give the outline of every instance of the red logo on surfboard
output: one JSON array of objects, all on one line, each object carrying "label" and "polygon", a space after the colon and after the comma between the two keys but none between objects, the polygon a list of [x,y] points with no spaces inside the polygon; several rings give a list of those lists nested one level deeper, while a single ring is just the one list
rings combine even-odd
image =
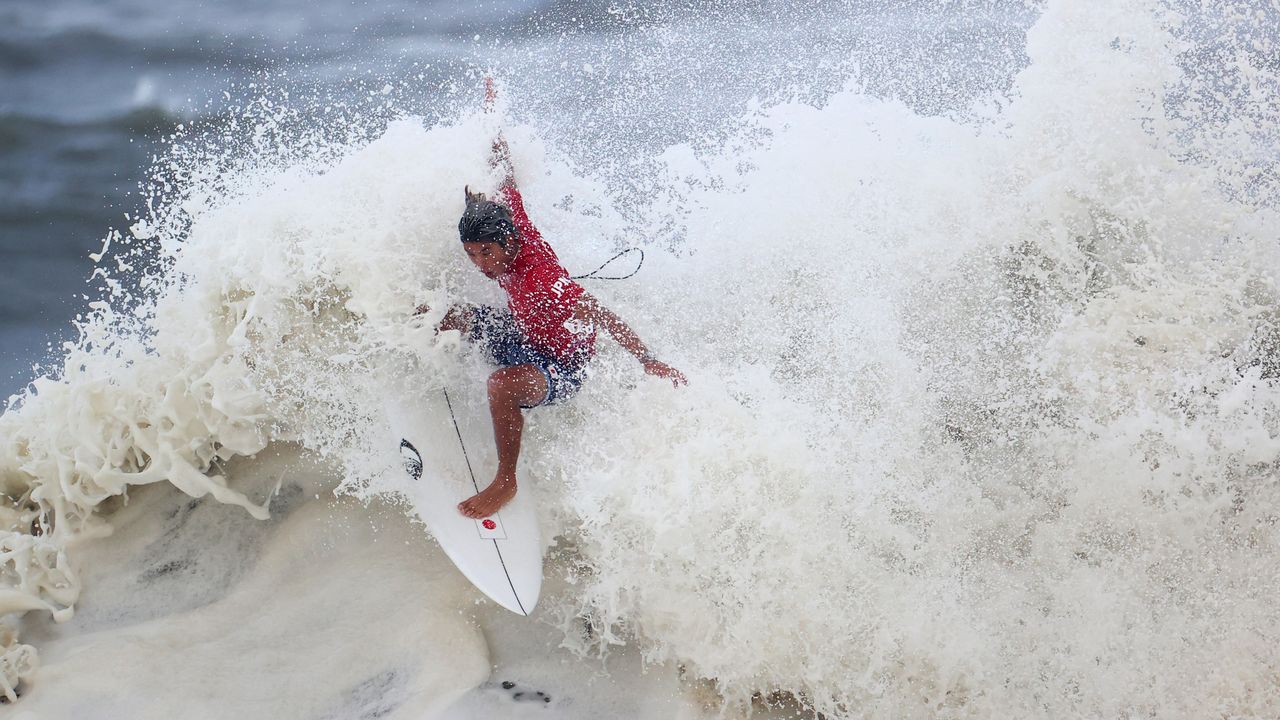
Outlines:
[{"label": "red logo on surfboard", "polygon": [[496,524],[493,520],[489,518],[485,518],[481,523],[483,527],[487,530],[493,530],[496,528]]}]

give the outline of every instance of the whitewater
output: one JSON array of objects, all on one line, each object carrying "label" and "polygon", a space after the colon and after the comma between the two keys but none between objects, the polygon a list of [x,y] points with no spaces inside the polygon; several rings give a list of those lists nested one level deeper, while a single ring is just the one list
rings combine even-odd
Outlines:
[{"label": "whitewater", "polygon": [[[1275,718],[1280,710],[1280,198],[1280,74],[1275,6],[1220,1],[1203,12],[1138,0],[1123,3],[1054,1],[1038,7],[1010,86],[939,113],[877,86],[871,69],[848,69],[832,90],[758,102],[715,133],[595,164],[599,148],[574,148],[574,124],[537,113],[536,87],[500,67],[501,107],[486,115],[475,101],[430,118],[406,108],[404,86],[373,88],[380,110],[362,117],[264,89],[220,124],[180,126],[146,190],[148,211],[94,254],[101,293],[55,370],[34,380],[0,417],[1,688],[15,717],[741,717],[818,713],[831,718]],[[508,140],[529,214],[575,275],[632,246],[646,253],[634,279],[584,284],[691,382],[682,389],[649,377],[607,340],[573,402],[528,413],[522,461],[549,548],[545,594],[534,618],[507,616],[466,584],[416,520],[381,409],[389,386],[406,380],[422,394],[447,386],[483,394],[484,363],[457,334],[431,329],[450,302],[503,302],[498,290],[469,266],[455,236],[465,185],[495,186],[486,156],[500,129]]]}]

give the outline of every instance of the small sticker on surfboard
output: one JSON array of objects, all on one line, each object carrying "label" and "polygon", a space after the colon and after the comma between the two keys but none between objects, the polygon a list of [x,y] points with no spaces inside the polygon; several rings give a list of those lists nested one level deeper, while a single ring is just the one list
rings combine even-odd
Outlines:
[{"label": "small sticker on surfboard", "polygon": [[504,540],[508,538],[499,516],[496,514],[476,521],[476,526],[481,539],[485,539]]},{"label": "small sticker on surfboard", "polygon": [[423,472],[423,465],[421,455],[415,446],[406,439],[402,438],[400,442],[400,455],[405,467],[406,472],[416,481],[420,479]]}]

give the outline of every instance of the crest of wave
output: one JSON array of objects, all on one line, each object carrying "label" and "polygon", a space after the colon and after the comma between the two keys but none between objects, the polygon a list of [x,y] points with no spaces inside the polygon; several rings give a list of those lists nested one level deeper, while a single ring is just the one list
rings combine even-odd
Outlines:
[{"label": "crest of wave", "polygon": [[1176,15],[1152,3],[1052,3],[1029,35],[1030,66],[1018,76],[1009,104],[967,121],[916,116],[904,106],[844,91],[820,109],[790,104],[757,113],[738,141],[709,154],[673,147],[652,190],[654,228],[677,228],[686,251],[643,284],[617,290],[619,306],[660,314],[658,342],[696,372],[688,389],[672,394],[650,385],[626,394],[595,381],[544,446],[564,448],[563,502],[577,522],[575,596],[563,599],[567,638],[577,615],[593,618],[596,644],[639,640],[652,658],[679,662],[692,675],[713,679],[728,704],[775,699],[780,691],[831,717],[1270,717],[1280,713],[1276,651],[1280,492],[1280,328],[1274,207],[1238,191],[1272,153],[1266,124],[1205,132],[1188,113],[1196,85]]}]

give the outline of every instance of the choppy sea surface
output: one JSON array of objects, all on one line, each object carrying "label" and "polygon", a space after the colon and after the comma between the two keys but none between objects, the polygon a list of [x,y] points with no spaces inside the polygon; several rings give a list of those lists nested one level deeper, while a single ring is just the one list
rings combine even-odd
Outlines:
[{"label": "choppy sea surface", "polygon": [[[461,9],[447,4],[18,2],[0,8],[0,368],[14,395],[0,419],[1,689],[29,716],[246,717],[695,717],[804,709],[847,718],[1277,717],[1280,556],[1280,175],[1280,11],[1272,2],[1048,2],[1032,3],[497,3]],[[569,405],[530,413],[524,455],[550,550],[547,593],[533,621],[513,624],[459,579],[419,525],[386,442],[382,395],[390,380],[482,391],[484,369],[465,344],[408,309],[501,298],[465,261],[454,236],[462,185],[494,183],[485,155],[499,129],[508,138],[530,212],[572,273],[586,272],[628,246],[647,251],[635,278],[588,286],[692,381],[680,391],[648,378],[607,340],[584,391]],[[480,79],[490,73],[502,89],[495,113],[480,111]]]}]

